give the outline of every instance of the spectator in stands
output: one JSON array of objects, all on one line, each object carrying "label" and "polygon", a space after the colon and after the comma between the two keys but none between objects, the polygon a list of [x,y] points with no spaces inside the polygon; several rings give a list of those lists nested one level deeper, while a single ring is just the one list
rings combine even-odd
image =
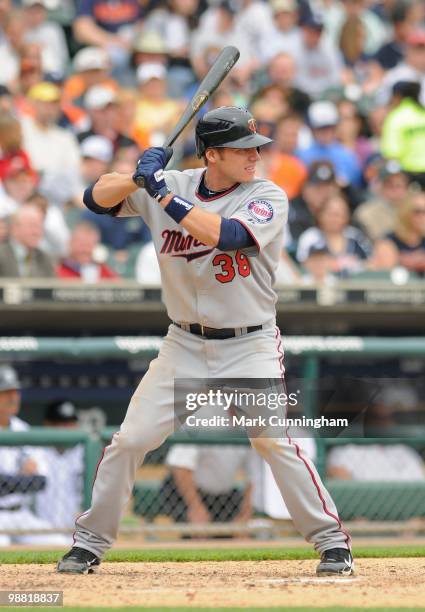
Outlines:
[{"label": "spectator in stands", "polygon": [[[83,106],[83,96],[90,88],[99,85],[104,86],[116,91],[117,85],[110,75],[111,65],[106,51],[102,48],[93,46],[80,49],[73,58],[72,73],[66,81],[63,90],[63,99],[66,104],[74,105],[71,111],[70,120],[75,127],[76,131],[83,131],[85,123],[82,119],[83,115],[76,113],[79,107]],[[82,127],[79,127],[80,122]]]},{"label": "spectator in stands", "polygon": [[13,99],[11,93],[8,88],[4,85],[0,84],[0,112],[10,114],[13,110]]},{"label": "spectator in stands", "polygon": [[85,282],[92,283],[102,280],[113,280],[118,278],[117,274],[104,263],[96,261],[99,257],[99,250],[101,257],[103,254],[100,245],[100,233],[96,226],[86,221],[81,221],[73,228],[69,244],[69,253],[58,267],[57,274],[59,278],[68,279],[80,279]]},{"label": "spectator in stands", "polygon": [[80,142],[80,151],[82,159],[82,177],[85,188],[95,182],[103,174],[107,172],[113,158],[113,146],[110,140],[100,135],[91,135]]},{"label": "spectator in stands", "polygon": [[[46,479],[40,450],[27,446],[6,446],[0,448],[0,531],[23,529],[27,530],[48,529],[53,526],[48,522],[36,516],[31,509],[34,494],[45,486]],[[0,365],[0,430],[25,431],[29,429],[29,425],[17,416],[20,408],[20,390],[21,386],[15,370],[8,365]],[[62,536],[54,534],[35,534],[9,535],[2,533],[0,537],[0,546],[7,546],[12,543],[65,545],[66,541]]]},{"label": "spectator in stands", "polygon": [[113,73],[118,79],[123,76],[128,66],[131,46],[131,42],[138,30],[143,12],[143,5],[136,0],[83,0],[78,4],[76,17],[73,24],[73,31],[76,41],[84,45],[94,45],[102,48],[107,52],[113,67]]},{"label": "spectator in stands", "polygon": [[150,131],[147,126],[137,126],[136,119],[137,115],[138,97],[136,89],[128,89],[122,88],[118,91],[117,98],[117,104],[116,127],[123,137],[127,137],[129,142],[135,142],[138,148],[138,156],[140,155],[140,151],[142,151],[150,146]]},{"label": "spectator in stands", "polygon": [[420,0],[397,0],[390,9],[389,15],[392,26],[393,26],[391,39],[383,44],[375,54],[374,58],[385,71],[391,70],[403,61],[407,39],[412,30],[420,26],[420,22],[423,17],[423,11]]},{"label": "spectator in stands", "polygon": [[24,17],[27,29],[25,35],[25,41],[38,44],[42,50],[42,60],[43,72],[53,74],[61,78],[64,76],[67,70],[69,59],[69,55],[64,32],[61,26],[53,20],[49,19],[48,10],[52,5],[51,0],[23,0],[24,12]]},{"label": "spectator in stands", "polygon": [[279,53],[291,53],[293,45],[297,44],[300,33],[300,29],[298,25],[299,15],[298,5],[296,0],[271,0],[270,5],[273,17],[271,25],[266,37],[261,40],[261,58],[263,62],[268,61]]},{"label": "spectator in stands", "polygon": [[189,58],[191,33],[198,24],[200,9],[200,0],[166,0],[168,1],[151,10],[144,21],[144,28],[134,46],[133,62],[136,67],[143,63],[162,63],[169,66],[168,75],[168,90],[171,97],[176,98],[184,97],[186,91],[194,82],[194,75]]},{"label": "spectator in stands", "polygon": [[371,185],[373,192],[370,198],[358,206],[354,212],[353,219],[369,237],[372,240],[383,238],[388,233],[393,231],[395,227],[399,208],[407,197],[408,193],[408,178],[397,161],[391,160],[383,160],[380,165],[377,181]]},{"label": "spectator in stands", "polygon": [[137,70],[137,79],[139,86],[138,90],[139,94],[136,113],[135,124],[135,128],[149,134],[150,146],[162,146],[166,136],[175,125],[177,120],[183,109],[183,105],[181,101],[172,99],[167,95],[167,71],[163,64],[141,64]]},{"label": "spectator in stands", "polygon": [[372,254],[372,245],[361,231],[350,225],[350,206],[342,194],[336,194],[327,199],[317,213],[317,227],[313,227],[307,230],[300,236],[296,256],[298,261],[303,264],[307,263],[312,250],[325,252],[332,257],[332,272],[339,276],[346,276],[361,271],[365,266],[367,260]]},{"label": "spectator in stands", "polygon": [[12,113],[5,109],[0,112],[0,181],[3,181],[6,175],[15,167],[17,168],[24,167],[32,170],[28,155],[23,149],[22,142],[22,129],[20,123]]},{"label": "spectator in stands", "polygon": [[389,268],[396,266],[401,266],[412,272],[423,276],[425,273],[425,191],[412,192],[403,202],[398,209],[397,219],[395,225],[394,230],[387,235],[385,239],[377,243],[376,248],[376,255],[377,261],[382,267]]},{"label": "spectator in stands", "polygon": [[[15,97],[15,104],[20,115],[32,115],[32,109],[30,103],[26,97],[31,87],[44,80],[45,75],[43,70],[42,57],[42,48],[38,43],[25,42],[21,48],[20,57],[18,91]],[[53,79],[53,75],[45,76],[49,78]]]},{"label": "spectator in stands", "polygon": [[[260,162],[257,169],[257,176],[267,178],[271,180],[285,191],[290,200],[298,196],[307,176],[307,171],[305,166],[296,156],[281,152],[277,147],[267,147],[262,150]],[[260,126],[259,132],[265,135]]]},{"label": "spectator in stands", "polygon": [[240,50],[240,56],[237,65],[233,68],[230,79],[243,88],[251,77],[252,73],[258,66],[258,62],[250,45],[247,33],[237,26],[236,16],[238,8],[234,0],[221,0],[218,4],[210,6],[201,16],[199,27],[192,33],[190,59],[196,76],[200,79],[206,74],[209,68],[209,63],[216,54],[226,45],[234,45]]},{"label": "spectator in stands", "polygon": [[289,112],[281,117],[276,123],[274,138],[276,147],[283,153],[296,156],[297,149],[302,147],[304,142],[309,144],[311,141],[310,131],[303,122],[302,116],[294,112]]},{"label": "spectator in stands", "polygon": [[420,91],[418,95],[418,99],[423,106],[425,106],[425,29],[421,29],[409,32],[406,41],[406,49],[404,61],[400,62],[396,67],[387,72],[382,84],[381,94],[386,103],[391,96],[394,92],[394,86],[400,82],[416,82],[420,84]]},{"label": "spectator in stands", "polygon": [[327,161],[319,161],[313,163],[309,168],[307,177],[301,191],[301,195],[293,200],[289,206],[288,217],[289,232],[294,245],[298,240],[301,234],[311,227],[315,225],[318,214],[324,203],[333,195],[339,193],[339,188],[337,183],[333,165]]},{"label": "spectator in stands", "polygon": [[239,30],[244,32],[253,55],[257,58],[260,65],[264,63],[265,59],[261,51],[265,48],[264,40],[271,42],[270,31],[273,25],[270,7],[268,2],[266,3],[261,0],[239,0],[238,9],[236,16],[236,25]]},{"label": "spectator in stands", "polygon": [[90,88],[86,93],[84,97],[84,105],[88,113],[90,121],[90,128],[78,134],[78,138],[80,142],[91,136],[101,136],[108,139],[112,143],[114,152],[123,147],[133,147],[135,150],[135,158],[139,152],[135,141],[121,133],[118,124],[118,114],[117,93],[108,87],[102,85],[98,85]]},{"label": "spectator in stands", "polygon": [[[81,511],[83,494],[84,456],[84,447],[81,443],[73,446],[52,446],[41,450],[46,468],[46,485],[36,497],[36,514],[41,518],[47,521],[55,528],[73,528],[76,518]],[[76,406],[70,401],[65,399],[51,401],[46,408],[43,424],[45,427],[71,431],[77,429],[79,425]],[[71,533],[68,538],[71,540]]]},{"label": "spectator in stands", "polygon": [[329,101],[319,101],[311,104],[308,111],[308,118],[309,124],[313,132],[314,140],[312,144],[306,148],[302,148],[298,150],[298,156],[308,167],[313,161],[324,160],[328,160],[333,164],[338,181],[343,185],[351,185],[357,187],[361,187],[361,169],[355,154],[343,145],[337,139],[337,130],[339,122],[339,115],[335,104]]},{"label": "spectator in stands", "polygon": [[63,257],[68,251],[68,245],[70,237],[70,231],[66,221],[65,216],[62,211],[58,206],[50,205],[46,197],[37,191],[33,191],[23,205],[29,204],[37,206],[41,211],[44,217],[44,234],[39,248],[55,260],[60,257]]},{"label": "spectator in stands", "polygon": [[365,119],[360,113],[358,106],[351,100],[344,98],[337,103],[337,107],[339,116],[339,121],[337,127],[337,139],[346,149],[350,150],[354,153],[361,168],[362,169],[372,154],[376,152],[369,138],[363,135],[365,131]]},{"label": "spectator in stands", "polygon": [[0,84],[6,85],[13,91],[17,91],[18,87],[20,60],[21,51],[25,42],[25,31],[26,29],[21,10],[14,10],[9,5],[9,9],[4,18],[4,34],[0,42]]},{"label": "spectator in stands", "polygon": [[[253,86],[256,91],[261,91],[261,86],[273,85],[278,86],[285,94],[286,101],[290,111],[302,116],[306,113],[311,101],[309,95],[296,86],[295,80],[297,69],[295,57],[288,53],[280,52],[273,57],[267,65],[265,70],[256,75],[253,79]],[[253,103],[259,94],[255,93],[252,99]]]},{"label": "spectator in stands", "polygon": [[48,277],[55,277],[53,262],[50,257],[39,248],[43,235],[44,216],[40,209],[32,203],[22,206],[11,216],[9,221],[10,233],[9,240],[0,245],[0,277],[25,277],[29,278]]},{"label": "spectator in stands", "polygon": [[34,168],[43,175],[43,180],[50,175],[52,181],[60,184],[69,182],[74,204],[80,204],[83,191],[80,170],[80,157],[78,143],[71,132],[57,125],[61,113],[60,104],[61,91],[59,87],[49,82],[42,82],[32,87],[27,94],[32,105],[33,117],[28,116],[22,117],[22,124],[24,139],[24,147],[28,154]]},{"label": "spectator in stands", "polygon": [[[420,183],[425,189],[425,109],[420,100],[420,84],[412,81],[402,81],[394,84],[391,108],[384,122],[382,133],[381,150],[384,157],[398,161],[405,172],[409,174],[410,178]],[[425,57],[425,37],[424,39],[424,59]]]},{"label": "spectator in stands", "polygon": [[[160,492],[161,514],[167,514],[177,521],[186,521],[193,524],[205,524],[211,522],[222,521],[246,522],[252,515],[252,491],[253,455],[251,449],[238,446],[224,445],[173,445],[166,458],[166,463],[172,471],[162,485]],[[243,491],[236,487],[239,470],[245,472],[245,483]]]},{"label": "spectator in stands", "polygon": [[341,84],[343,63],[342,56],[337,46],[333,46],[323,34],[324,23],[321,15],[312,13],[305,17],[301,25],[301,32],[290,52],[296,63],[295,85],[314,99],[321,97],[328,89]]},{"label": "spectator in stands", "polygon": [[365,50],[367,54],[373,54],[378,50],[388,37],[388,29],[382,20],[370,7],[370,3],[365,0],[343,0],[342,2],[338,0],[319,0],[315,5],[317,11],[322,11],[326,27],[326,31],[330,38],[332,44],[337,45],[343,25],[349,17],[357,16],[361,19],[365,32],[365,39],[366,43]]}]

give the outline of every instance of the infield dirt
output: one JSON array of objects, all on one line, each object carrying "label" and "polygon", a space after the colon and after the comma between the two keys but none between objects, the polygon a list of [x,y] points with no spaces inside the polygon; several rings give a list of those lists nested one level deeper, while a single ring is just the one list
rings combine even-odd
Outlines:
[{"label": "infield dirt", "polygon": [[315,573],[316,561],[307,560],[291,561],[241,561],[165,563],[103,563],[100,573],[86,576],[56,574],[52,565],[3,565],[0,570],[1,589],[38,590],[64,590],[64,607],[83,606],[179,606],[234,607],[301,606],[316,607],[337,606],[376,607],[423,607],[425,600],[425,558],[387,558],[383,559],[359,559],[356,563],[356,576],[347,578],[316,578]]}]

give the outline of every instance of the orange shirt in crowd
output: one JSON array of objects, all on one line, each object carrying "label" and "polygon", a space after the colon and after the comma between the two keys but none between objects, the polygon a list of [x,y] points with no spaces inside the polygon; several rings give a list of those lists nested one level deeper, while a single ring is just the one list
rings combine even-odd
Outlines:
[{"label": "orange shirt in crowd", "polygon": [[307,176],[307,170],[303,163],[294,156],[279,152],[276,152],[271,163],[268,173],[268,178],[274,182],[286,192],[290,200],[298,196]]}]

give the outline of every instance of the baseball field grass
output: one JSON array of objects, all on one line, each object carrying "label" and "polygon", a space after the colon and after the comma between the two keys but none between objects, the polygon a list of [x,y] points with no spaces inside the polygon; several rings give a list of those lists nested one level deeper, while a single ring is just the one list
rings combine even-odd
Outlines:
[{"label": "baseball field grass", "polygon": [[[63,591],[65,611],[89,612],[113,610],[164,612],[266,612],[270,611],[305,612],[324,609],[328,612],[425,610],[425,546],[417,544],[367,545],[355,548],[356,576],[345,578],[316,578],[315,572],[318,556],[309,546],[282,547],[268,546],[262,543],[256,547],[221,547],[213,542],[209,545],[193,543],[186,548],[170,547],[139,549],[114,549],[107,554],[101,567],[101,573],[87,576],[58,574],[54,572],[55,563],[62,554],[62,550],[30,550],[26,549],[0,550],[0,590]],[[0,607],[0,610],[16,611],[16,607]],[[52,609],[36,606],[39,612]]]},{"label": "baseball field grass", "polygon": [[[288,548],[273,548],[263,547],[246,549],[237,547],[228,549],[216,548],[194,548],[182,549],[177,548],[145,550],[141,549],[126,549],[112,550],[107,553],[104,560],[110,562],[130,562],[134,563],[153,562],[163,563],[167,562],[246,561],[287,560],[297,560],[318,559],[318,556],[311,547],[305,548],[298,547]],[[355,548],[355,559],[366,558],[425,558],[425,545],[403,545],[379,546],[375,546]],[[55,563],[62,553],[66,552],[65,548],[63,551],[25,550],[0,551],[0,564],[26,564],[33,563],[42,564]]]}]

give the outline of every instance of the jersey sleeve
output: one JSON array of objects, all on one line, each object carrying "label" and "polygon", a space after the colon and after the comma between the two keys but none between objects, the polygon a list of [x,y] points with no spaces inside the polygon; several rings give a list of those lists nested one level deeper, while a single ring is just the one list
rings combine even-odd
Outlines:
[{"label": "jersey sleeve", "polygon": [[116,216],[119,217],[128,217],[141,216],[149,227],[150,224],[151,210],[150,211],[151,204],[151,199],[147,192],[143,189],[138,189],[138,190],[123,200],[120,210]]},{"label": "jersey sleeve", "polygon": [[252,237],[259,252],[262,250],[277,237],[283,234],[284,228],[287,221],[288,211],[288,200],[285,192],[270,182],[266,182],[269,184],[264,185],[250,193],[245,194],[239,208],[231,216],[231,218],[238,220],[245,228]]}]

